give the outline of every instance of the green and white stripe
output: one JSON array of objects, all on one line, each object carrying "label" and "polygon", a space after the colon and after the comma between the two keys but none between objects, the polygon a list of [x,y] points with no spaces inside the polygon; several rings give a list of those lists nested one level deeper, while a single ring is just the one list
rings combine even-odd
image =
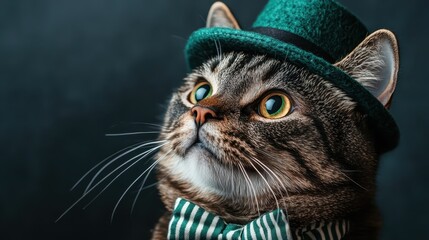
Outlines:
[{"label": "green and white stripe", "polygon": [[169,224],[168,239],[171,240],[205,239],[232,240],[240,240],[261,239],[265,240],[278,239],[290,240],[295,239],[307,240],[332,239],[341,239],[348,230],[349,226],[347,221],[337,221],[326,224],[321,222],[302,229],[298,229],[293,232],[293,239],[291,233],[284,211],[279,209],[264,214],[246,225],[228,224],[221,218],[184,199],[178,198],[175,204],[172,218]]}]

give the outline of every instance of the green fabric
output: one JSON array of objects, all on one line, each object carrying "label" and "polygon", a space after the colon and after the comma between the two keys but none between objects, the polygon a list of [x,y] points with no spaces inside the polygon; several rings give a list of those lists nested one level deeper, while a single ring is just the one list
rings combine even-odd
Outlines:
[{"label": "green fabric", "polygon": [[333,56],[335,60],[339,60],[350,52],[364,39],[368,32],[365,26],[342,6],[335,2],[330,0],[270,0],[253,25],[253,27],[269,27],[284,30],[298,35],[314,43]]},{"label": "green fabric", "polygon": [[346,220],[327,222],[322,221],[294,231],[290,230],[286,215],[281,208],[265,214],[243,226],[235,224],[229,224],[216,215],[206,211],[195,204],[182,198],[177,198],[173,211],[173,215],[170,221],[169,226],[167,239],[172,240],[204,239],[235,240],[265,239],[302,240],[337,240],[342,239],[349,230],[349,224]]},{"label": "green fabric", "polygon": [[[380,153],[393,149],[399,142],[399,130],[394,120],[381,103],[369,92],[356,81],[344,72],[328,62],[291,44],[283,42],[265,35],[249,31],[224,28],[203,28],[196,31],[190,36],[185,49],[185,56],[191,69],[198,67],[204,62],[218,54],[217,49],[219,45],[223,53],[234,51],[255,54],[264,54],[280,60],[285,60],[305,68],[329,81],[342,90],[358,104],[360,108],[367,114],[372,125]],[[364,39],[367,33],[366,29],[356,18],[337,3],[331,0],[270,0],[255,22],[254,27],[270,27],[288,31],[301,36],[317,45],[329,53],[334,57],[339,59],[348,53]]]}]

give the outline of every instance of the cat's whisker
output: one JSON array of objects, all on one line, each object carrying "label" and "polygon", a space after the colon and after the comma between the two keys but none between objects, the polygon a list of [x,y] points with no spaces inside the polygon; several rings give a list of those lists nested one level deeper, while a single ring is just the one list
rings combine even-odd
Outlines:
[{"label": "cat's whisker", "polygon": [[141,188],[138,190],[132,193],[141,192],[152,187],[156,186],[159,182],[160,181],[156,181],[156,182],[143,187],[144,188]]},{"label": "cat's whisker", "polygon": [[207,24],[207,19],[201,15],[199,15],[200,20],[201,20],[206,27]]},{"label": "cat's whisker", "polygon": [[260,176],[263,180],[267,186],[269,190],[273,196],[275,200],[277,208],[278,209],[280,208],[278,200],[275,193],[265,177],[263,175],[255,166],[252,162],[252,161],[251,157],[248,162],[255,170]]},{"label": "cat's whisker", "polygon": [[[142,177],[143,177],[146,172],[150,173],[150,171],[164,158],[161,158],[157,160],[137,177],[129,186],[124,192],[119,199],[114,208],[112,212],[111,219],[111,223],[113,220],[113,218],[117,208],[122,200],[126,194],[137,181]],[[163,157],[167,156],[173,150],[169,150]]]},{"label": "cat's whisker", "polygon": [[109,129],[113,130],[119,126],[127,126],[138,125],[142,125],[147,126],[148,130],[150,129],[157,130],[157,131],[161,130],[164,126],[160,124],[144,122],[124,122],[116,124],[115,124],[109,127]]},{"label": "cat's whisker", "polygon": [[157,160],[147,169],[140,174],[129,186],[121,196],[117,202],[112,212],[111,217],[111,222],[113,222],[113,218],[117,208],[122,200],[123,198],[132,186],[150,169],[157,164],[158,164],[159,160]]},{"label": "cat's whisker", "polygon": [[222,54],[222,48],[220,40],[218,40],[219,48],[219,58],[223,58],[222,57],[223,52]]},{"label": "cat's whisker", "polygon": [[260,213],[260,209],[256,193],[255,188],[252,181],[251,180],[243,165],[239,162],[240,169],[241,169],[245,177],[246,179],[247,177],[248,183],[249,183],[255,199],[255,203],[257,208],[258,216],[262,215]]},{"label": "cat's whisker", "polygon": [[139,196],[142,191],[142,189],[143,189],[146,182],[152,171],[156,166],[156,165],[151,166],[153,167],[149,166],[149,170],[146,175],[142,181],[142,183],[140,185],[139,190],[138,190],[134,199],[132,205],[130,212],[130,216],[133,212],[135,207],[135,205]]},{"label": "cat's whisker", "polygon": [[[286,197],[289,197],[289,193],[286,186],[277,174],[270,168],[260,160],[258,158],[254,157],[253,156],[254,161],[260,166],[271,174],[277,181],[285,192],[286,193]],[[287,207],[282,190],[280,193],[281,193],[282,201],[284,209],[287,211]],[[262,150],[259,150],[261,153],[266,155],[271,158],[271,156],[270,156]],[[289,217],[290,216],[286,215],[286,218],[289,222]]]},{"label": "cat's whisker", "polygon": [[115,172],[117,171],[128,163],[137,158],[138,158],[135,162],[131,164],[122,171],[115,177],[97,194],[88,204],[83,207],[83,209],[86,209],[93,202],[118,178],[125,172],[133,166],[152,153],[158,149],[166,144],[166,143],[159,146],[157,146],[137,155],[137,156],[134,157],[128,160],[116,168],[111,172],[104,177],[88,191],[88,192],[92,190],[102,182],[105,180]]},{"label": "cat's whisker", "polygon": [[[284,191],[285,189],[286,194],[288,194],[287,191],[286,187],[280,179],[276,173],[275,173],[267,166],[261,161],[258,159],[254,157],[252,157],[251,160],[255,161],[255,163],[261,167],[264,171],[276,181],[280,184],[283,189]],[[280,191],[282,198],[284,197],[282,191]]]},{"label": "cat's whisker", "polygon": [[183,41],[187,41],[187,38],[177,35],[171,35],[172,38],[178,39]]},{"label": "cat's whisker", "polygon": [[[260,160],[254,156],[249,155],[248,157],[261,167],[268,175],[269,176],[270,176],[279,184],[286,194],[287,198],[289,195],[288,191],[287,189],[283,182],[277,174],[270,168],[264,163]],[[283,204],[284,209],[287,210],[286,201],[285,203],[283,192],[280,188],[280,193]]]},{"label": "cat's whisker", "polygon": [[342,174],[352,182],[358,186],[359,187],[366,191],[370,191],[368,189],[364,187],[360,184],[358,183],[346,174],[344,172],[340,171],[341,175]]},{"label": "cat's whisker", "polygon": [[219,51],[219,47],[218,47],[216,39],[213,39],[214,44],[215,44],[216,51],[218,58],[220,56]]},{"label": "cat's whisker", "polygon": [[138,135],[147,134],[158,134],[161,132],[157,131],[148,131],[146,132],[133,132],[117,133],[112,133],[106,134],[104,135],[108,137],[121,136]]},{"label": "cat's whisker", "polygon": [[159,160],[156,161],[151,164],[153,165],[151,165],[144,171],[129,185],[125,191],[121,196],[113,209],[112,214],[110,217],[110,222],[113,222],[113,218],[115,215],[116,210],[124,197],[131,188],[140,178],[144,176],[144,174],[152,169],[157,163],[158,165]]},{"label": "cat's whisker", "polygon": [[[132,214],[133,211],[138,198],[143,189],[144,185],[146,182],[151,172],[155,167],[157,165],[154,165],[148,172],[148,173],[143,180],[139,190],[137,193],[135,198],[133,202],[130,214]],[[160,157],[158,161],[160,161],[164,159],[169,154],[174,150],[170,150],[166,153],[161,157]]]},{"label": "cat's whisker", "polygon": [[259,160],[258,159],[254,159],[257,163],[259,165],[271,174],[277,181],[281,186],[281,187],[285,192],[287,197],[289,196],[287,188],[283,182],[275,172],[273,171],[267,166]]},{"label": "cat's whisker", "polygon": [[146,125],[158,127],[162,128],[164,126],[160,124],[159,124],[144,122],[131,122],[128,124],[139,125]]},{"label": "cat's whisker", "polygon": [[[245,191],[249,191],[248,189],[252,188],[251,187],[247,178],[246,177],[244,170],[244,168],[240,162],[238,162],[240,171],[242,174],[245,180],[247,187],[248,188],[244,188],[245,190],[244,194],[245,193],[248,193]],[[253,203],[250,203],[254,205],[253,206],[257,204],[256,202],[255,204],[255,200],[252,196],[251,201]],[[253,192],[250,193],[253,195]],[[234,174],[233,172],[232,174]]]},{"label": "cat's whisker", "polygon": [[[68,208],[57,218],[55,222],[57,222],[66,214],[73,208],[89,194],[100,184],[111,175],[115,171],[124,165],[126,164],[122,164],[122,165],[110,173],[94,185],[78,199]],[[140,159],[136,161],[129,166],[115,177],[112,181],[114,181],[115,180],[127,170],[143,158],[140,158]],[[165,143],[152,149],[153,151],[168,143]],[[109,183],[109,184],[110,185],[112,182]],[[131,160],[127,161],[128,162]]]},{"label": "cat's whisker", "polygon": [[[289,196],[288,191],[286,187],[283,182],[276,173],[260,160],[254,157],[252,158],[262,167],[266,169],[274,176],[285,191],[287,196]],[[266,153],[261,150],[257,150],[259,149],[256,150],[269,157],[272,158],[271,156],[267,155],[267,153]]]},{"label": "cat's whisker", "polygon": [[220,60],[222,57],[222,50],[220,40],[216,39],[213,39],[216,49],[217,56]]},{"label": "cat's whisker", "polygon": [[[140,142],[135,144],[134,144],[118,151],[112,154],[98,163],[84,174],[71,188],[70,191],[74,190],[86,177],[87,176],[98,167],[102,164],[110,159],[114,156],[127,150],[128,149],[132,148],[145,142]],[[138,149],[138,148],[139,147],[135,148]]]},{"label": "cat's whisker", "polygon": [[[261,161],[255,157],[252,157],[252,158],[255,162],[257,164],[270,176],[274,178],[282,187],[285,192],[287,197],[289,196],[287,189],[283,182],[280,179],[276,173],[275,173],[267,166]],[[287,207],[285,203],[284,194],[283,196],[283,191],[280,191],[280,193],[284,209],[287,211]],[[289,217],[287,214],[286,217],[287,221],[289,221]],[[277,207],[280,208],[278,202],[277,203]]]},{"label": "cat's whisker", "polygon": [[[93,176],[91,180],[87,186],[84,192],[84,194],[88,192],[88,189],[90,189],[93,183],[102,172],[109,166],[119,159],[128,154],[134,151],[143,147],[166,142],[166,140],[161,140],[159,141],[154,141],[145,143],[140,145],[121,154],[110,161],[97,171],[97,173]],[[127,162],[129,162],[128,160]],[[123,166],[122,164],[121,166]]]}]

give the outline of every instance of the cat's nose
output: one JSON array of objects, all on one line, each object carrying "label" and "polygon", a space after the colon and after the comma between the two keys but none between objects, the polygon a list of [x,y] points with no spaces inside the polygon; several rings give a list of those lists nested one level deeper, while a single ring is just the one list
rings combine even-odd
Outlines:
[{"label": "cat's nose", "polygon": [[200,126],[203,125],[207,120],[213,118],[217,118],[217,115],[214,109],[206,107],[198,106],[194,106],[191,110],[191,112],[195,119],[195,121],[199,127]]}]

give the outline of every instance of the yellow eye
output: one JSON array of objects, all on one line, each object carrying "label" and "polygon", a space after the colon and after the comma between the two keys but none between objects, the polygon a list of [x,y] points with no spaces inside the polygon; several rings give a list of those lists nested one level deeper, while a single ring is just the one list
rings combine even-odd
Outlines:
[{"label": "yellow eye", "polygon": [[264,97],[260,103],[259,102],[258,110],[259,114],[263,117],[270,119],[276,119],[281,118],[285,116],[290,112],[291,108],[291,104],[290,100],[284,93],[278,92],[273,92]]},{"label": "yellow eye", "polygon": [[212,88],[210,84],[208,82],[204,81],[197,84],[192,91],[189,97],[191,103],[194,104],[212,95]]}]

